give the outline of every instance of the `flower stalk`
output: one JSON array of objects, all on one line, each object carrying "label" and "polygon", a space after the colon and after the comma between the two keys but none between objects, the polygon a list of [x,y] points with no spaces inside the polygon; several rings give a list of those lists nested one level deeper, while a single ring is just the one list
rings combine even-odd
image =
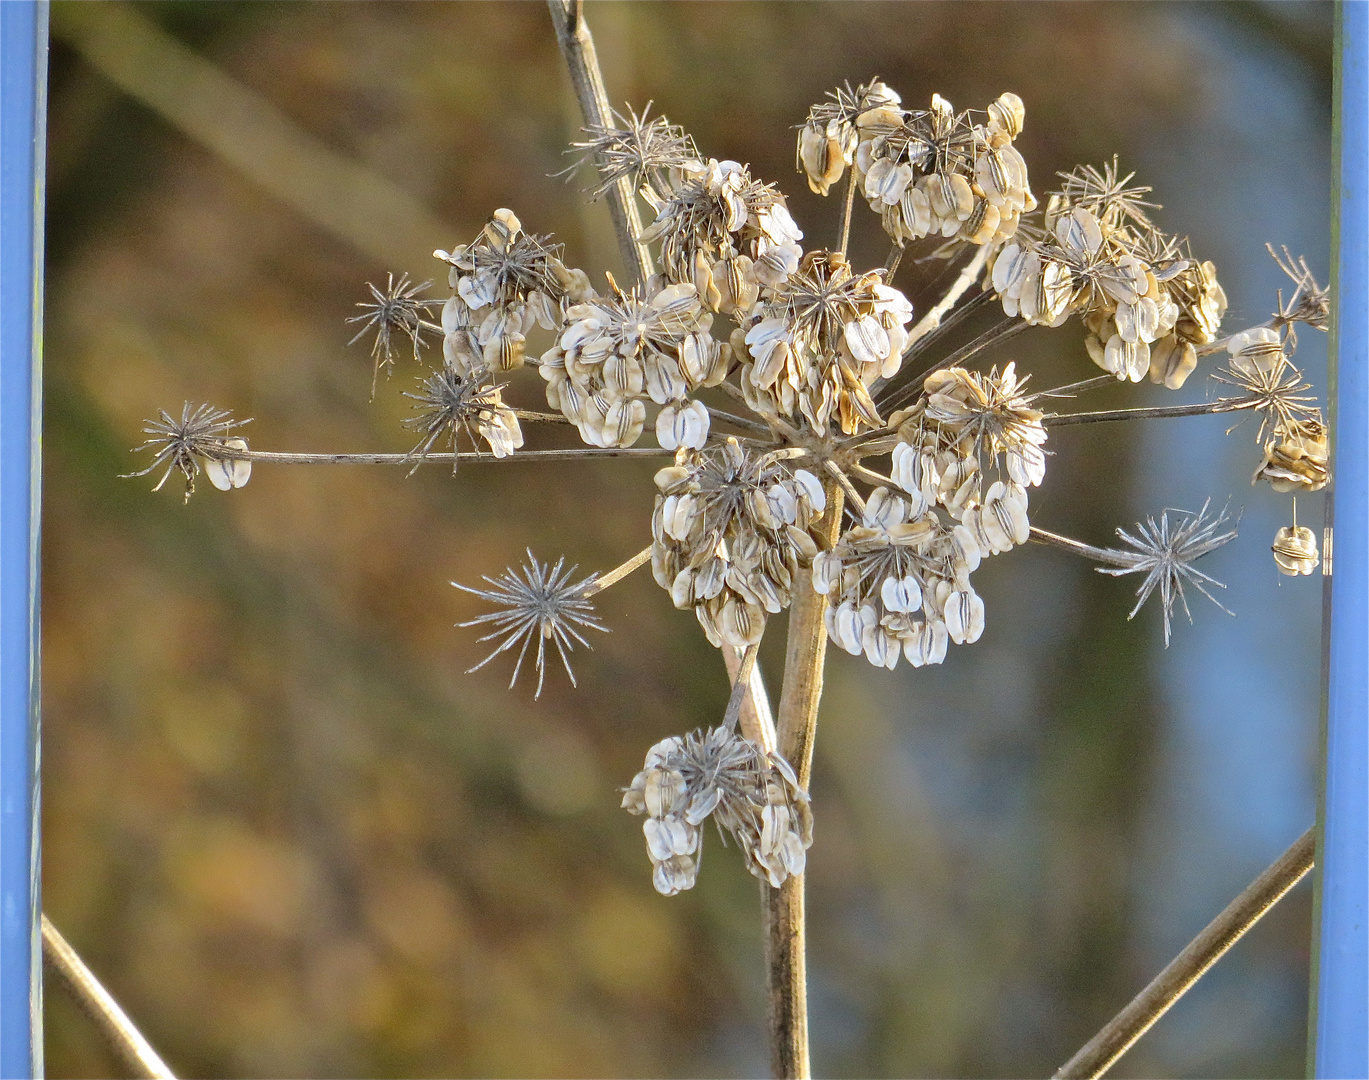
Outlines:
[{"label": "flower stalk", "polygon": [[[802,1079],[811,1076],[806,995],[806,930],[804,878],[800,875],[789,878],[778,889],[762,881],[767,998],[772,1072],[775,1077]],[[801,786],[808,787],[819,705],[821,697],[828,638],[825,619],[828,597],[809,589],[798,592],[790,610],[784,677],[777,720],[780,753],[793,765]],[[826,547],[830,549],[840,535],[844,490],[833,478],[827,478],[824,485],[828,507],[819,524]]]},{"label": "flower stalk", "polygon": [[[559,42],[587,127],[611,127],[613,118],[592,35],[583,16],[581,0],[547,0]],[[639,282],[645,282],[654,272],[652,256],[641,240],[642,224],[631,185],[627,177],[620,177],[609,191],[610,209],[625,265],[633,269]]]}]

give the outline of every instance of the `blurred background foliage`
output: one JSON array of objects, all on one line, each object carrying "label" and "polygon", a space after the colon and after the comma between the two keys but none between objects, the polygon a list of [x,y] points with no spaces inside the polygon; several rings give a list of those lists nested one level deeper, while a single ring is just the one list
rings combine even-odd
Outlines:
[{"label": "blurred background foliage", "polygon": [[[719,717],[727,689],[721,661],[644,572],[606,593],[599,608],[612,627],[576,665],[581,687],[505,688],[506,662],[464,676],[484,650],[453,623],[482,609],[446,583],[499,572],[525,549],[602,571],[648,540],[652,465],[639,462],[422,469],[259,467],[242,492],[150,493],[148,480],[124,480],[144,417],[202,400],[251,418],[256,449],[405,451],[409,361],[369,401],[370,359],[342,321],[388,269],[441,279],[429,252],[472,238],[494,207],[509,206],[595,276],[618,263],[607,212],[555,177],[580,123],[540,3],[184,3],[81,5],[52,5],[44,499],[44,907],[182,1076],[739,1076],[765,1072],[756,884],[715,840],[695,891],[670,901],[653,894],[639,824],[616,808],[648,745]],[[1321,595],[1316,580],[1279,581],[1267,550],[1288,500],[1249,488],[1253,431],[1208,418],[1064,429],[1033,519],[1095,544],[1148,511],[1233,500],[1243,537],[1208,560],[1237,619],[1201,602],[1165,653],[1156,610],[1127,622],[1132,587],[1053,550],[1024,549],[980,571],[989,630],[937,670],[883,672],[839,653],[830,659],[813,786],[819,826],[808,873],[814,1060],[823,1075],[1047,1076],[1313,818]],[[1008,88],[1028,103],[1022,147],[1039,194],[1058,170],[1119,155],[1167,206],[1160,222],[1218,262],[1236,328],[1265,318],[1280,279],[1261,246],[1285,242],[1327,273],[1331,6],[1266,4],[587,4],[612,99],[664,110],[712,156],[737,158],[783,187],[811,245],[834,235],[836,213],[793,173],[793,125],[835,83],[881,75],[913,104],[938,91],[961,107],[981,107]],[[1302,885],[1118,1066],[1116,1075],[1285,1076],[1303,1072],[1311,889]],[[46,1003],[49,1076],[106,1076],[117,1070],[84,1018],[53,988]],[[1078,326],[1017,337],[994,361],[1018,360],[1038,388],[1091,375]],[[855,262],[883,262],[878,224],[858,209]],[[1167,398],[1150,386],[1100,392],[1097,407]],[[1301,357],[1324,388],[1324,339],[1307,331]],[[515,379],[514,400],[537,408],[540,380]],[[783,624],[775,624],[761,662],[777,673]],[[899,279],[920,309],[931,295],[906,268]],[[1176,400],[1201,400],[1200,376]]]}]

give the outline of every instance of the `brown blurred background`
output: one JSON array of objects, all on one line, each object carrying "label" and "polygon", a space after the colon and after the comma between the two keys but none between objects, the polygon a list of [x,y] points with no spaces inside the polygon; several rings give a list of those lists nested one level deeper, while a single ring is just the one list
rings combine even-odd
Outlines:
[{"label": "brown blurred background", "polygon": [[[719,658],[644,572],[613,588],[598,607],[614,631],[577,656],[578,691],[555,670],[538,702],[528,679],[507,691],[508,657],[466,676],[485,649],[455,623],[485,609],[446,583],[500,572],[524,551],[607,570],[648,540],[652,465],[640,462],[421,469],[258,467],[242,492],[150,493],[150,479],[124,480],[144,418],[200,400],[256,419],[246,433],[256,449],[407,451],[406,398],[420,369],[403,359],[370,403],[371,360],[343,321],[388,270],[444,280],[429,251],[470,239],[494,207],[509,206],[595,276],[618,264],[607,212],[555,177],[580,122],[541,3],[164,3],[123,6],[52,5],[44,499],[44,907],[181,1076],[745,1076],[766,1071],[756,884],[713,836],[696,890],[670,900],[653,893],[639,826],[616,803],[651,743],[719,717],[727,688]],[[819,823],[809,877],[814,1065],[822,1075],[1047,1076],[1313,819],[1320,605],[1317,581],[1279,582],[1267,550],[1288,500],[1249,488],[1254,433],[1212,417],[1063,431],[1033,520],[1096,544],[1145,513],[1231,499],[1243,536],[1208,560],[1236,620],[1200,599],[1165,653],[1155,610],[1127,622],[1135,582],[1105,578],[1054,550],[1023,549],[980,570],[989,631],[937,670],[883,672],[838,653],[830,662],[813,789]],[[614,101],[653,102],[713,156],[738,158],[783,187],[810,246],[834,235],[836,212],[793,173],[793,127],[833,84],[880,75],[914,104],[936,92],[978,109],[1009,88],[1028,103],[1022,147],[1039,194],[1058,170],[1119,155],[1168,207],[1160,221],[1218,263],[1236,328],[1265,318],[1280,280],[1262,245],[1285,242],[1327,272],[1330,5],[590,3],[587,8]],[[1118,1066],[1115,1075],[1286,1076],[1303,1073],[1311,889],[1302,885]],[[118,1070],[94,1031],[54,985],[46,998],[49,1076],[109,1076]],[[995,361],[1018,360],[1041,387],[1093,374],[1073,325],[1018,337]],[[855,261],[881,262],[886,248],[875,221],[859,215]],[[1104,390],[1097,407],[1164,398],[1148,387]],[[1323,386],[1324,340],[1307,331],[1302,357]],[[537,408],[541,381],[526,372],[508,394]],[[783,624],[775,624],[761,662],[777,673]],[[899,279],[920,309],[930,296],[905,269]],[[1199,377],[1176,400],[1201,400]]]}]

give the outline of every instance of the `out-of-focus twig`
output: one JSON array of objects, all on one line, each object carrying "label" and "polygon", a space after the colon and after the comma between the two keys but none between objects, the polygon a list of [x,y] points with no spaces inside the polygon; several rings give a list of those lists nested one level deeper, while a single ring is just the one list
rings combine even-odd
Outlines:
[{"label": "out-of-focus twig", "polygon": [[174,1075],[118,1004],[88,968],[44,913],[41,918],[42,945],[44,959],[79,1005],[99,1027],[114,1051],[135,1077],[151,1080],[175,1080]]},{"label": "out-of-focus twig", "polygon": [[1053,1075],[1053,1080],[1100,1077],[1270,909],[1312,869],[1315,852],[1314,830],[1310,829],[1230,903],[1168,966],[1096,1035]]},{"label": "out-of-focus twig", "polygon": [[436,218],[420,201],[386,178],[335,151],[282,114],[271,102],[232,78],[123,2],[55,6],[52,10],[52,31],[113,83],[330,233],[388,266],[405,266],[428,256],[436,244],[455,235],[453,229]]}]

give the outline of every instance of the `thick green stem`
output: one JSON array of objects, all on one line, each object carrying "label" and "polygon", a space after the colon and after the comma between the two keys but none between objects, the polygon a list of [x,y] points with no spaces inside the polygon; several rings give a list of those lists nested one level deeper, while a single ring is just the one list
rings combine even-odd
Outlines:
[{"label": "thick green stem", "polygon": [[[790,877],[778,890],[762,881],[772,1070],[775,1077],[785,1080],[806,1080],[811,1074],[808,1040],[806,988],[804,877]],[[798,584],[790,610],[785,669],[776,728],[780,752],[792,764],[801,786],[808,787],[827,645],[825,618],[827,599],[806,584]],[[822,520],[825,547],[831,548],[840,532],[844,491],[833,479],[826,480],[827,509]]]}]

